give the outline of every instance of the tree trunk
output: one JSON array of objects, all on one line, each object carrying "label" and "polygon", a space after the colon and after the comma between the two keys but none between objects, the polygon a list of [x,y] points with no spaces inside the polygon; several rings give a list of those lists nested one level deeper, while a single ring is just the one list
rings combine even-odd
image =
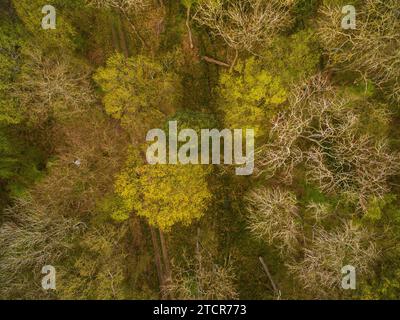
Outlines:
[{"label": "tree trunk", "polygon": [[169,258],[167,245],[165,239],[164,234],[160,229],[159,231],[160,239],[163,258],[165,270],[165,284],[168,284],[172,279],[171,266]]},{"label": "tree trunk", "polygon": [[187,9],[186,16],[186,26],[188,30],[188,34],[189,38],[190,49],[193,49],[194,47],[193,42],[192,33],[190,25],[190,12],[191,8],[190,5]]},{"label": "tree trunk", "polygon": [[215,59],[207,56],[203,56],[202,59],[210,63],[216,64],[227,68],[230,68],[230,65],[226,63]]},{"label": "tree trunk", "polygon": [[280,290],[278,289],[269,271],[269,270],[262,257],[260,255],[259,259],[263,267],[263,268],[267,275],[272,285],[275,296],[279,299],[281,294]]},{"label": "tree trunk", "polygon": [[151,235],[154,252],[155,261],[159,280],[160,288],[161,295],[164,300],[165,296],[165,291],[164,293],[165,284],[162,266],[160,253],[160,249],[158,243],[157,235],[154,228],[150,226]]}]

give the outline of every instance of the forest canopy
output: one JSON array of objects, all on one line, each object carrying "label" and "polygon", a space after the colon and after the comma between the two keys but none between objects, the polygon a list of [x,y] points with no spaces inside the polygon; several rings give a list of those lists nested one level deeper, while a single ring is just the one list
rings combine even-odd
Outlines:
[{"label": "forest canopy", "polygon": [[[347,299],[400,299],[400,129],[400,1],[396,0],[74,0],[55,0],[49,7],[46,0],[2,0],[0,4],[0,299]],[[254,130],[255,138],[251,146],[240,138],[240,148],[253,147],[254,174],[238,177],[227,159],[230,154],[221,152],[220,163],[152,164],[147,162],[148,130],[157,129],[166,132],[170,121],[177,123],[179,132],[196,135],[203,129],[232,133],[236,130]],[[43,268],[56,271],[55,287],[43,285]],[[232,142],[221,134],[218,151]],[[193,151],[186,140],[179,137],[176,147],[187,145],[187,152]]]}]

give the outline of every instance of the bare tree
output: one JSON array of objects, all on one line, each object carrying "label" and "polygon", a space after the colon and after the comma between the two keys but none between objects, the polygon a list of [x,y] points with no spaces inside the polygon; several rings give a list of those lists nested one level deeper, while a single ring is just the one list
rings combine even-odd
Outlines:
[{"label": "bare tree", "polygon": [[30,197],[17,199],[15,205],[6,209],[4,213],[5,222],[0,226],[0,292],[6,295],[10,294],[14,290],[26,286],[20,284],[25,282],[24,275],[26,271],[30,274],[39,274],[42,267],[48,264],[55,264],[66,252],[70,247],[72,236],[81,229],[78,222],[74,219],[56,215],[52,215],[47,209],[36,202]]},{"label": "bare tree", "polygon": [[372,240],[373,236],[367,229],[353,226],[348,223],[343,223],[342,227],[329,232],[321,228],[316,228],[310,246],[304,250],[304,258],[300,261],[287,261],[287,265],[289,269],[298,279],[303,286],[319,297],[332,296],[335,289],[339,289],[343,275],[341,272],[343,266],[350,265],[355,266],[358,279],[366,277],[372,273],[371,267],[378,257],[379,253]]},{"label": "bare tree", "polygon": [[86,107],[94,101],[89,79],[89,72],[80,66],[80,72],[72,72],[72,67],[59,57],[47,57],[38,49],[25,50],[26,63],[23,67],[25,72],[23,72],[17,82],[13,94],[19,101],[29,120],[34,123],[41,123],[45,121],[50,117],[61,118],[69,117],[75,114],[83,113]]},{"label": "bare tree", "polygon": [[259,174],[263,173],[269,178],[273,176],[279,172],[285,182],[290,183],[293,177],[292,174],[294,167],[304,160],[304,152],[300,147],[299,141],[301,140],[304,132],[311,124],[314,118],[319,116],[325,110],[330,107],[330,103],[333,90],[329,83],[327,76],[322,74],[318,74],[302,84],[295,86],[291,92],[290,103],[288,110],[279,113],[272,121],[272,126],[268,143],[265,144],[256,151],[256,169]]},{"label": "bare tree", "polygon": [[233,269],[230,264],[223,266],[215,264],[212,255],[204,249],[200,249],[196,254],[194,261],[187,260],[184,267],[173,265],[173,276],[172,281],[168,283],[165,290],[171,296],[177,299],[189,300],[194,299],[209,300],[234,299],[239,298],[233,283],[235,277]]},{"label": "bare tree", "polygon": [[55,124],[52,130],[51,144],[53,148],[54,159],[48,165],[47,174],[31,188],[33,198],[54,213],[62,215],[81,216],[92,214],[98,209],[99,202],[103,201],[105,195],[112,191],[115,174],[120,171],[125,157],[125,152],[129,139],[126,133],[107,118],[101,114],[99,106],[96,113],[95,105],[92,110],[68,122]]},{"label": "bare tree", "polygon": [[310,150],[307,155],[307,165],[309,168],[307,175],[309,180],[317,183],[323,191],[329,193],[333,192],[342,193],[358,200],[358,204],[364,212],[367,208],[368,202],[371,197],[382,198],[389,190],[387,182],[389,177],[395,175],[399,168],[398,156],[389,152],[388,148],[385,141],[373,141],[367,136],[356,137],[354,134],[347,134],[339,137],[331,148],[325,148],[315,147]]},{"label": "bare tree", "polygon": [[126,245],[125,239],[128,227],[126,223],[116,226],[111,224],[103,223],[102,225],[90,226],[86,232],[79,239],[79,255],[71,255],[68,259],[68,263],[64,263],[57,268],[57,297],[61,299],[99,299],[104,300],[117,299],[128,299],[130,292],[124,289],[124,281],[126,280],[127,266],[126,261],[130,258]]},{"label": "bare tree", "polygon": [[325,221],[325,219],[329,217],[331,213],[330,210],[329,206],[327,204],[323,203],[310,202],[306,207],[306,208],[305,212],[309,214],[312,218],[314,221],[314,225],[320,224],[321,222]]},{"label": "bare tree", "polygon": [[321,17],[319,23],[319,32],[322,42],[327,50],[330,54],[332,64],[339,64],[341,69],[346,68],[360,73],[366,78],[370,78],[378,86],[385,89],[389,92],[390,96],[398,101],[400,98],[400,56],[398,48],[400,47],[400,21],[398,15],[400,8],[400,2],[396,0],[365,0],[362,6],[358,8],[356,26],[356,30],[342,30],[340,23],[343,17],[341,12],[342,7],[338,5],[326,5],[321,8]]},{"label": "bare tree", "polygon": [[281,172],[285,182],[290,183],[293,176],[293,171],[296,165],[302,163],[306,164],[308,180],[317,184],[326,193],[340,193],[344,195],[352,196],[360,209],[365,210],[368,200],[372,197],[382,197],[388,190],[388,178],[396,174],[399,169],[399,155],[390,151],[384,138],[377,139],[368,134],[361,134],[358,129],[360,121],[359,116],[355,110],[348,107],[349,101],[345,98],[338,97],[326,78],[319,74],[304,84],[294,89],[289,110],[278,114],[273,123],[270,142],[261,147],[257,152],[259,158],[257,165],[259,173],[267,173],[267,178]]},{"label": "bare tree", "polygon": [[236,0],[232,1],[222,0],[200,0],[194,18],[200,25],[208,27],[213,35],[222,38],[228,46],[234,49],[236,53],[236,60],[238,52],[242,50],[253,51],[257,45],[268,43],[274,35],[285,28],[290,24],[291,20],[289,12],[290,5],[292,1],[276,0]]},{"label": "bare tree", "polygon": [[120,10],[124,12],[139,11],[151,6],[152,1],[150,0],[86,0],[87,4],[97,7],[102,8],[111,8]]},{"label": "bare tree", "polygon": [[341,271],[344,266],[351,265],[356,268],[357,275],[360,280],[372,274],[371,268],[379,256],[378,251],[373,242],[373,235],[366,228],[355,226],[348,222],[341,222],[339,226],[329,230],[322,224],[330,215],[338,213],[334,209],[325,204],[312,202],[307,205],[304,212],[315,222],[310,228],[303,228],[305,216],[300,217],[299,210],[295,196],[290,192],[278,189],[270,190],[262,188],[253,191],[247,196],[249,228],[253,234],[278,248],[285,259],[285,264],[289,270],[299,281],[305,289],[309,289],[311,293],[319,297],[331,297],[338,294],[343,275]]},{"label": "bare tree", "polygon": [[282,190],[278,188],[269,190],[264,188],[252,190],[247,197],[249,229],[258,238],[264,239],[270,244],[274,244],[280,249],[281,253],[292,253],[297,249],[298,243],[298,237],[301,232],[301,227],[298,220],[299,218],[298,214],[297,201],[295,195],[291,192]]},{"label": "bare tree", "polygon": [[100,8],[105,8],[117,10],[126,20],[132,30],[140,41],[143,46],[147,48],[148,45],[138,27],[135,20],[133,17],[143,14],[144,11],[151,8],[154,2],[150,0],[86,0],[86,3],[89,5]]}]

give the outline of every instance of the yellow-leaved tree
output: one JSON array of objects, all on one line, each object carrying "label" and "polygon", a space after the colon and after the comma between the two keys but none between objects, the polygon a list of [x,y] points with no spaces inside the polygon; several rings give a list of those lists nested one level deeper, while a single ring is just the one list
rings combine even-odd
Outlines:
[{"label": "yellow-leaved tree", "polygon": [[[115,180],[115,194],[105,200],[102,206],[104,211],[111,214],[111,219],[118,221],[123,221],[129,218],[130,214],[134,213],[147,218],[151,225],[158,227],[162,230],[167,231],[177,222],[188,226],[193,220],[201,218],[207,209],[212,199],[212,194],[208,185],[208,178],[212,171],[212,165],[182,164],[157,164],[153,165],[147,164],[139,150],[131,148],[128,153],[128,157],[125,166]],[[209,114],[200,112],[186,111],[178,111],[170,120],[178,121],[178,130],[192,128],[198,133],[205,128],[213,128],[217,126],[215,119]],[[184,143],[180,142],[178,147]]]},{"label": "yellow-leaved tree", "polygon": [[261,136],[266,133],[266,125],[272,116],[287,99],[287,93],[281,83],[280,78],[274,76],[264,69],[262,64],[252,57],[244,61],[239,61],[236,65],[233,73],[226,72],[221,75],[219,83],[219,94],[220,100],[218,104],[219,110],[223,113],[224,121],[224,125],[230,128],[251,128],[255,129],[256,136]]},{"label": "yellow-leaved tree", "polygon": [[151,127],[155,127],[162,123],[166,116],[172,113],[175,109],[181,95],[181,87],[179,79],[176,74],[164,69],[162,65],[144,56],[139,55],[131,58],[127,58],[118,53],[109,58],[105,67],[99,68],[93,78],[101,88],[104,94],[103,101],[105,107],[105,111],[112,117],[120,120],[122,125],[130,132],[143,135],[144,132]]},{"label": "yellow-leaved tree", "polygon": [[152,165],[142,162],[137,151],[131,150],[126,166],[118,176],[115,183],[115,192],[117,197],[113,199],[107,210],[112,212],[112,218],[117,221],[123,221],[127,219],[132,212],[147,218],[150,224],[159,228],[167,232],[175,223],[180,223],[184,225],[189,225],[193,220],[201,218],[205,212],[212,198],[208,185],[207,178],[211,170],[210,166],[196,165],[180,165],[160,164]]}]

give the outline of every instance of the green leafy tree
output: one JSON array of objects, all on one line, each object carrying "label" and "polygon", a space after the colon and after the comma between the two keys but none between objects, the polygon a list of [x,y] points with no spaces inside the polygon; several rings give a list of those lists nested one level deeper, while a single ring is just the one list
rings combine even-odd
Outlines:
[{"label": "green leafy tree", "polygon": [[309,29],[305,29],[288,37],[281,36],[276,38],[268,49],[263,52],[263,61],[267,70],[276,76],[279,76],[286,87],[289,87],[292,83],[311,76],[317,71],[321,57],[321,53],[317,43],[317,39],[313,31]]},{"label": "green leafy tree", "polygon": [[25,45],[25,38],[21,24],[13,21],[10,14],[5,10],[0,13],[0,124],[0,188],[1,196],[5,201],[10,196],[17,196],[31,183],[40,176],[39,167],[43,159],[41,154],[37,148],[26,142],[22,134],[20,134],[20,125],[24,118],[24,113],[13,93],[18,78],[21,72],[21,66],[23,62],[22,50]]},{"label": "green leafy tree", "polygon": [[400,210],[398,204],[398,197],[394,194],[388,194],[381,198],[373,198],[369,203],[368,209],[366,213],[359,222],[363,225],[376,231],[376,233],[381,235],[377,240],[378,249],[384,253],[381,258],[380,262],[375,271],[375,277],[367,283],[362,283],[360,299],[387,300],[394,300],[398,299],[400,292],[400,252],[398,244],[400,235]]},{"label": "green leafy tree", "polygon": [[280,78],[272,75],[271,73],[264,69],[263,65],[256,58],[252,57],[245,61],[239,61],[235,67],[233,73],[226,72],[221,75],[219,83],[219,99],[218,108],[223,113],[224,125],[229,128],[255,128],[256,136],[260,136],[266,133],[267,122],[281,107],[287,99],[287,92],[282,86]]},{"label": "green leafy tree", "polygon": [[0,123],[5,124],[16,124],[20,122],[22,117],[21,113],[17,107],[17,104],[10,94],[16,77],[19,72],[21,60],[20,53],[21,46],[23,45],[22,30],[20,24],[13,24],[7,16],[3,12],[0,15],[0,75],[1,73],[0,82]]},{"label": "green leafy tree", "polygon": [[41,151],[34,146],[27,145],[18,135],[14,133],[8,128],[0,127],[0,181],[4,182],[0,190],[2,190],[12,197],[18,196],[22,194],[26,187],[42,176],[42,172],[40,171],[40,167],[43,163],[44,157]]},{"label": "green leafy tree", "polygon": [[56,9],[56,29],[50,29],[44,30],[42,27],[42,19],[46,16],[42,12],[42,8],[50,3],[46,0],[12,0],[13,6],[19,18],[20,18],[29,34],[35,38],[36,45],[49,50],[62,48],[64,54],[66,50],[71,50],[75,48],[76,44],[73,39],[77,36],[76,30],[74,28],[61,12],[61,8],[65,7],[65,2],[54,3],[52,4]]},{"label": "green leafy tree", "polygon": [[107,114],[114,118],[121,120],[122,125],[130,131],[138,134],[151,126],[157,126],[169,114],[175,109],[181,94],[181,86],[178,78],[174,73],[164,70],[162,66],[156,62],[144,56],[138,56],[130,58],[126,58],[120,54],[115,54],[108,59],[106,67],[99,68],[94,77],[104,93],[103,101]]}]

